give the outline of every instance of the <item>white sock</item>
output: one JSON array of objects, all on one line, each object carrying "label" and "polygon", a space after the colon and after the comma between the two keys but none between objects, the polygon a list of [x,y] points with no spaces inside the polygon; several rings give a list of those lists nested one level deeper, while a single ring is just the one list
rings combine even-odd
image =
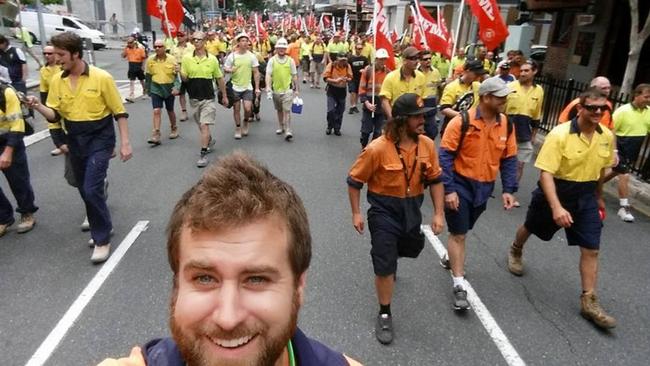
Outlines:
[{"label": "white sock", "polygon": [[620,205],[621,207],[628,206],[629,206],[629,203],[627,198],[622,198],[618,201],[620,201]]},{"label": "white sock", "polygon": [[452,277],[453,283],[453,287],[459,286],[463,289],[465,289],[465,282],[464,277]]}]

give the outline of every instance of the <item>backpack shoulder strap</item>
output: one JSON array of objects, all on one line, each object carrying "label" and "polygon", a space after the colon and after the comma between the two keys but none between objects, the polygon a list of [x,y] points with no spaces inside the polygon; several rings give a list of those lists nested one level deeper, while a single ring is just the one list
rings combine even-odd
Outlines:
[{"label": "backpack shoulder strap", "polygon": [[465,136],[469,129],[470,124],[469,119],[469,114],[467,110],[463,110],[460,112],[461,116],[461,127],[459,140],[456,151],[454,152],[459,152],[461,149]]}]

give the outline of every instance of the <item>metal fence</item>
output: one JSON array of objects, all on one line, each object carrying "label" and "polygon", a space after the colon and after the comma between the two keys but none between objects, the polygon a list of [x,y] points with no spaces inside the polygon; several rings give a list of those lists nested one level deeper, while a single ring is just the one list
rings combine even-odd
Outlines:
[{"label": "metal fence", "polygon": [[[565,107],[583,91],[590,85],[572,80],[561,80],[546,76],[541,76],[536,78],[536,82],[543,87],[544,91],[543,116],[540,125],[540,129],[547,132],[557,125],[560,114]],[[632,172],[642,179],[646,181],[650,182],[650,133],[646,138],[639,155],[631,168]],[[628,102],[629,96],[622,93],[612,92],[609,98],[613,105],[613,110]]]}]

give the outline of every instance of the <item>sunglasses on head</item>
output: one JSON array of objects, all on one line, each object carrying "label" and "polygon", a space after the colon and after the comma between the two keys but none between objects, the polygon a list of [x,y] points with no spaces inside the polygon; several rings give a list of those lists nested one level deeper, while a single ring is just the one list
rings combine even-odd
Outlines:
[{"label": "sunglasses on head", "polygon": [[586,105],[581,106],[585,109],[591,112],[595,112],[599,110],[603,112],[610,111],[610,107],[607,105],[588,105],[584,104]]}]

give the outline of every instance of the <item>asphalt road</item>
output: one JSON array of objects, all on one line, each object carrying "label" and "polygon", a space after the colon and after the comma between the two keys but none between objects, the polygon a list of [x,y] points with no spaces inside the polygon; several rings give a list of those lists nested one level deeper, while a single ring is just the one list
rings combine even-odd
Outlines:
[{"label": "asphalt road", "polygon": [[[300,314],[300,326],[306,333],[368,365],[503,365],[508,364],[492,338],[494,329],[487,330],[472,310],[461,316],[452,310],[451,276],[438,265],[437,254],[429,244],[417,260],[401,260],[393,308],[396,337],[393,345],[381,347],[372,334],[377,309],[369,251],[369,234],[359,235],[352,229],[345,177],[359,150],[359,115],[345,115],[342,137],[325,136],[325,97],[322,91],[306,89],[302,95],[305,102],[303,115],[294,115],[294,141],[289,143],[274,134],[277,121],[269,103],[263,101],[261,122],[253,124],[250,136],[240,141],[233,140],[232,113],[220,107],[213,133],[217,143],[211,160],[236,149],[243,149],[268,165],[272,172],[296,187],[308,210],[314,243],[314,255],[308,277],[307,300]],[[602,333],[579,315],[578,249],[568,247],[562,232],[547,244],[533,238],[525,250],[526,275],[518,279],[505,270],[506,252],[516,229],[526,216],[524,207],[506,213],[494,199],[468,238],[467,272],[470,283],[521,359],[528,365],[647,365],[650,354],[650,282],[649,219],[639,216],[634,224],[621,223],[616,216],[616,201],[610,198],[602,241],[599,287],[602,305],[618,319],[618,328]],[[167,140],[168,126],[164,119],[163,145],[152,149],[146,142],[151,129],[151,108],[148,99],[127,106],[135,158],[126,163],[111,161],[109,203],[115,225],[114,250],[139,220],[149,220],[148,230],[139,236],[53,352],[46,365],[94,365],[106,357],[127,354],[131,346],[168,334],[168,300],[171,276],[166,259],[164,230],[175,201],[199,178],[202,171],[194,166],[199,152],[197,127],[191,122],[180,123],[180,139]],[[0,365],[25,365],[101,267],[91,265],[87,234],[78,230],[84,214],[78,193],[63,181],[63,158],[48,156],[52,146],[49,138],[28,147],[30,169],[38,207],[37,226],[32,232],[20,236],[13,230],[0,240]],[[125,78],[126,66],[115,51],[98,52],[98,62],[119,79]],[[529,166],[518,199],[526,206],[538,173]],[[433,210],[428,198],[423,208],[426,225]],[[0,188],[9,193],[5,178],[0,180]]]}]

